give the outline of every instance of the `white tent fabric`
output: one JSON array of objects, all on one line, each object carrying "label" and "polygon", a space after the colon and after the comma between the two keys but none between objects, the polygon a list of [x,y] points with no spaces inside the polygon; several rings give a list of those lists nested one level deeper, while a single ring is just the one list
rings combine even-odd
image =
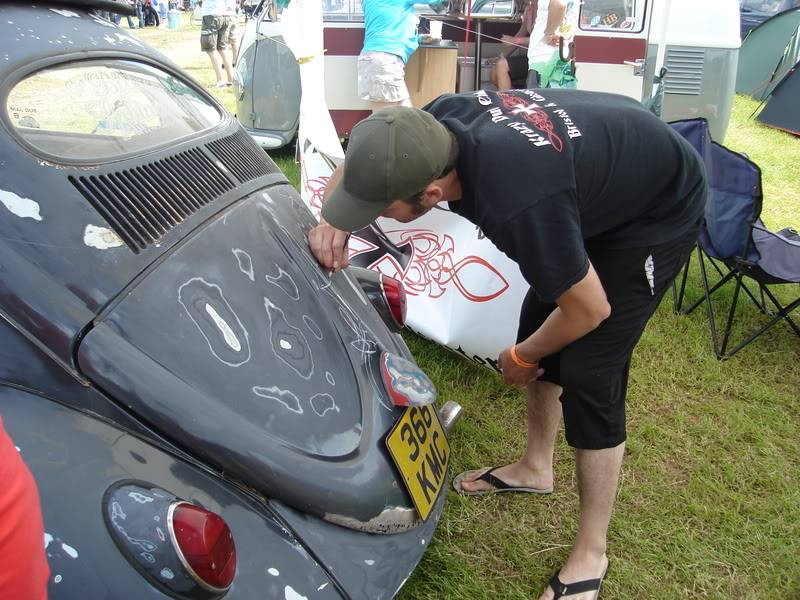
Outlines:
[{"label": "white tent fabric", "polygon": [[333,160],[342,161],[344,154],[325,102],[323,28],[322,6],[320,0],[293,0],[281,14],[281,25],[283,38],[298,61],[300,71],[302,94],[300,106],[298,141],[302,160],[304,152],[311,152],[311,147]]}]

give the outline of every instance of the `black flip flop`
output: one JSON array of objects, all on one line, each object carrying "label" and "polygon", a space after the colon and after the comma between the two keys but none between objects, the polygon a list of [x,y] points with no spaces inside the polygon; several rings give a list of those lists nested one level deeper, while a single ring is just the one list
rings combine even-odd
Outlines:
[{"label": "black flip flop", "polygon": [[558,600],[563,597],[595,591],[594,600],[598,600],[603,581],[608,571],[608,563],[605,570],[600,578],[580,581],[567,584],[562,583],[559,578],[560,570],[555,573],[549,582],[549,586],[554,592],[553,600]]},{"label": "black flip flop", "polygon": [[486,495],[507,492],[532,493],[535,494],[548,494],[553,492],[553,487],[541,489],[540,488],[518,487],[510,485],[492,474],[498,467],[494,467],[487,470],[479,476],[476,480],[484,481],[492,485],[494,489],[489,490],[471,491],[464,490],[461,484],[465,478],[471,471],[465,471],[456,476],[453,481],[453,486],[456,491],[463,495],[473,496]]}]

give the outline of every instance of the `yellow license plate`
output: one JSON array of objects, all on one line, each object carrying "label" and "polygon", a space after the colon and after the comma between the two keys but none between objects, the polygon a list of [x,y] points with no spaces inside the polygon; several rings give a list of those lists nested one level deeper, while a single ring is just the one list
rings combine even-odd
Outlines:
[{"label": "yellow license plate", "polygon": [[427,519],[444,484],[450,456],[450,447],[434,406],[429,405],[422,407],[411,407],[407,409],[387,437],[386,444],[394,462],[399,470],[416,509],[422,519]]}]

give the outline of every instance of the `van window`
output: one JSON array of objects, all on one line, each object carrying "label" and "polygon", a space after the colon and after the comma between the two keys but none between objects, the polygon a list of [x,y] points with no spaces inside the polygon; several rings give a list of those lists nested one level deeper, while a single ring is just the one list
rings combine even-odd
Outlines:
[{"label": "van window", "polygon": [[363,21],[363,5],[362,0],[322,0],[322,4],[324,16],[324,20],[329,21]]},{"label": "van window", "polygon": [[144,151],[209,128],[221,122],[222,114],[198,92],[176,77],[150,65],[124,60],[95,60],[71,63],[41,70],[18,82],[8,95],[5,109],[15,132],[26,142],[43,153],[70,161],[108,161],[131,153]]},{"label": "van window", "polygon": [[644,29],[646,0],[584,0],[581,6],[579,17],[579,29],[592,31],[603,30],[612,30],[620,32],[640,33]]}]

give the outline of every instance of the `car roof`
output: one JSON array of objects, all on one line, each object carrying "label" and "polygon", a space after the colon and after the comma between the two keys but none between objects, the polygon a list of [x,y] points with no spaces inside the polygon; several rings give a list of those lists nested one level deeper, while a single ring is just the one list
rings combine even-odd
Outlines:
[{"label": "car roof", "polygon": [[0,83],[0,88],[7,89],[28,72],[48,65],[90,58],[132,58],[169,66],[173,70],[178,69],[170,59],[148,45],[132,33],[99,16],[93,7],[104,5],[119,5],[115,2],[96,0],[72,0],[68,2],[38,2],[33,6],[28,2],[0,2]]},{"label": "car roof", "polygon": [[117,13],[135,15],[135,8],[131,3],[124,0],[57,0],[56,3],[69,6],[85,9],[94,9],[111,11]]}]

